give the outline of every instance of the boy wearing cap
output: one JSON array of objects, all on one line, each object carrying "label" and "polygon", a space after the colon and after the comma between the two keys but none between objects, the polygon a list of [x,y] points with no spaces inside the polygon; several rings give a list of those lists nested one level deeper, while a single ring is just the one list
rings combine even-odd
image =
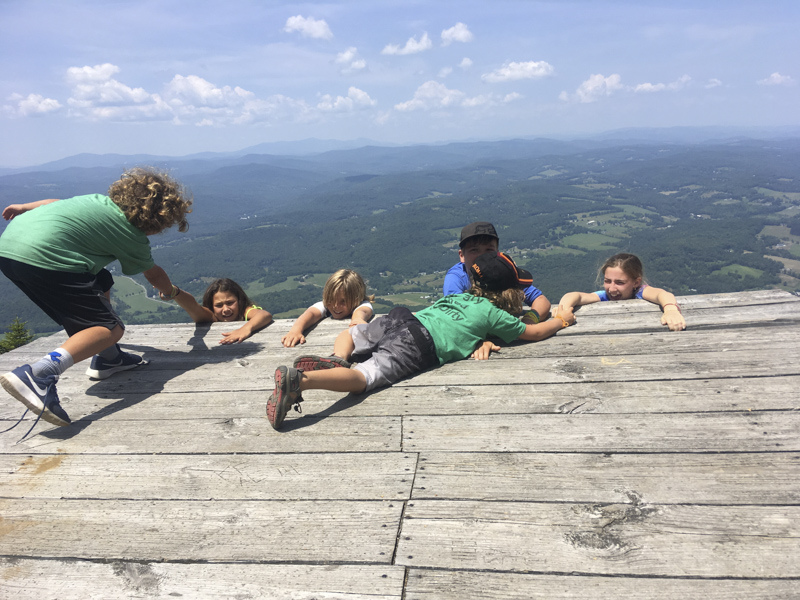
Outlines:
[{"label": "boy wearing cap", "polygon": [[[508,343],[516,339],[539,342],[576,321],[571,311],[561,312],[558,317],[542,323],[526,324],[513,315],[522,311],[523,288],[531,284],[531,273],[517,267],[512,259],[503,253],[491,251],[478,256],[470,268],[471,287],[468,292],[447,296],[413,315],[406,307],[396,307],[386,315],[374,319],[371,323],[354,325],[339,335],[334,346],[334,355],[330,357],[302,356],[296,359],[293,368],[282,366],[275,371],[275,388],[267,403],[267,416],[273,428],[279,429],[289,408],[302,402],[301,392],[311,389],[322,389],[340,392],[362,393],[392,383],[423,370],[467,357],[491,334]],[[349,358],[355,353],[371,355],[369,359],[350,368]]]},{"label": "boy wearing cap", "polygon": [[[448,270],[445,276],[443,291],[444,296],[466,292],[470,287],[469,271],[478,256],[490,251],[498,252],[499,238],[493,225],[488,222],[474,222],[464,227],[461,232],[459,255],[460,261]],[[547,318],[550,310],[551,304],[538,288],[534,287],[531,281],[524,289],[524,300],[534,312],[529,318],[532,322],[538,322]]]}]

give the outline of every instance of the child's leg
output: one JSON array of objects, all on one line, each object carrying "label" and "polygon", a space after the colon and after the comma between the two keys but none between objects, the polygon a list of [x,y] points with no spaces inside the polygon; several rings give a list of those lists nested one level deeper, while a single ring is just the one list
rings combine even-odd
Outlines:
[{"label": "child's leg", "polygon": [[110,353],[112,359],[120,353],[116,343],[121,338],[124,331],[119,325],[110,330],[106,327],[98,326],[76,332],[60,347],[46,355],[38,361],[31,364],[31,369],[34,376],[39,377],[46,377],[52,375],[58,377],[75,363],[101,352]]},{"label": "child's leg", "polygon": [[363,373],[355,369],[329,369],[320,371],[302,372],[300,382],[300,392],[310,389],[321,389],[340,392],[362,393],[366,388],[366,379]]},{"label": "child's leg", "polygon": [[341,332],[338,336],[334,344],[334,355],[345,360],[349,360],[353,353],[355,348],[355,344],[349,329]]},{"label": "child's leg", "polygon": [[79,362],[115,345],[122,338],[124,331],[122,327],[118,325],[110,330],[103,326],[91,327],[78,332],[71,336],[62,346],[66,350],[72,355],[75,362]]}]

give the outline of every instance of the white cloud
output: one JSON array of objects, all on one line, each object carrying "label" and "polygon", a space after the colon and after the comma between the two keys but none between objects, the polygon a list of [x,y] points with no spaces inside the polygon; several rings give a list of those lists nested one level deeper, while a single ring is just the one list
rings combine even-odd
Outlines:
[{"label": "white cloud", "polygon": [[[604,96],[608,96],[617,91],[625,88],[620,82],[621,78],[619,74],[613,74],[606,78],[601,74],[593,74],[578,87],[575,93],[574,98],[581,103],[589,103],[597,100]],[[559,96],[560,99],[565,101],[573,99],[567,92],[562,92]]]},{"label": "white cloud", "polygon": [[779,71],[771,74],[768,78],[757,81],[758,85],[766,85],[770,86],[779,85],[792,85],[795,83],[794,79],[790,76],[785,76],[780,74]]},{"label": "white cloud", "polygon": [[463,92],[449,89],[444,85],[435,81],[428,81],[420,86],[416,91],[412,99],[402,103],[396,104],[394,108],[399,111],[404,112],[416,110],[425,110],[448,107],[459,104],[464,96]]},{"label": "white cloud", "polygon": [[355,87],[350,86],[347,97],[339,96],[333,97],[327,94],[323,96],[317,106],[318,109],[325,112],[349,112],[357,109],[375,106],[377,102],[371,98],[366,92]]},{"label": "white cloud", "polygon": [[132,88],[112,78],[120,70],[117,66],[107,63],[91,67],[72,67],[67,70],[67,81],[72,87],[72,94],[67,103],[70,108],[70,114],[95,120],[131,121],[146,120],[169,120],[172,116],[170,108],[158,94],[151,94],[141,88]]},{"label": "white cloud", "polygon": [[459,64],[460,65],[457,66],[463,70],[467,70],[473,65],[473,61],[465,56]]},{"label": "white cloud", "polygon": [[530,61],[526,62],[513,62],[507,63],[502,67],[490,73],[482,75],[482,80],[493,83],[518,80],[523,79],[532,79],[544,77],[552,74],[554,71],[553,67],[545,61]]},{"label": "white cloud", "polygon": [[226,86],[220,88],[200,77],[192,75],[186,76],[176,75],[170,83],[166,86],[164,95],[170,105],[178,107],[183,106],[203,106],[213,108],[223,108],[243,105],[246,101],[254,99],[254,94],[237,86],[233,88]]},{"label": "white cloud", "polygon": [[442,45],[446,46],[454,42],[459,42],[466,43],[472,41],[473,35],[464,23],[458,22],[456,25],[448,29],[443,30],[441,34],[442,41]]},{"label": "white cloud", "polygon": [[433,110],[451,108],[464,108],[466,109],[493,106],[514,101],[522,97],[519,93],[513,93],[502,96],[495,94],[484,94],[472,97],[468,97],[459,90],[447,88],[444,84],[432,80],[425,83],[418,88],[411,100],[394,105],[394,109],[401,112],[406,112],[418,110]]},{"label": "white cloud", "polygon": [[358,51],[356,47],[348,47],[345,51],[338,53],[336,59],[336,63],[343,64],[351,63],[354,59],[355,60],[358,54]]},{"label": "white cloud", "polygon": [[24,117],[31,116],[40,116],[60,109],[62,106],[56,99],[46,98],[38,94],[30,94],[26,97],[19,94],[12,94],[8,99],[15,104],[13,106],[7,105],[3,107],[5,111],[14,116],[20,116]]},{"label": "white cloud", "polygon": [[668,90],[673,91],[679,90],[686,86],[691,80],[691,77],[687,75],[683,75],[677,80],[671,83],[667,84],[660,83],[656,84],[648,83],[639,84],[635,86],[633,91],[637,93],[647,93],[664,91]]},{"label": "white cloud", "polygon": [[151,94],[140,88],[132,88],[112,78],[119,70],[115,65],[106,64],[93,67],[72,68],[67,71],[67,79],[73,86],[72,95],[69,99],[70,115],[100,121],[134,121],[171,120],[176,124],[192,124],[203,127],[249,123],[269,120],[282,121],[307,121],[320,115],[302,100],[297,100],[281,95],[274,95],[264,99],[257,99],[255,94],[238,86],[218,86],[200,77],[193,75],[175,75],[171,81],[165,85],[162,94]]},{"label": "white cloud", "polygon": [[707,89],[710,89],[721,86],[722,84],[721,80],[715,78],[711,78],[706,84],[704,87]]},{"label": "white cloud", "polygon": [[443,67],[439,72],[438,77],[441,78],[445,78],[450,75],[453,71],[454,70],[450,67]]},{"label": "white cloud", "polygon": [[646,83],[638,84],[634,89],[635,92],[657,92],[662,91],[666,89],[666,85],[662,83],[656,84]]},{"label": "white cloud", "polygon": [[338,64],[344,65],[342,69],[342,73],[347,74],[366,68],[366,61],[358,56],[358,51],[356,47],[348,47],[345,51],[338,53],[335,62]]},{"label": "white cloud", "polygon": [[333,34],[328,25],[324,20],[318,20],[311,17],[306,18],[300,15],[288,17],[283,31],[289,33],[298,32],[304,37],[328,40],[333,38]]},{"label": "white cloud", "polygon": [[401,48],[397,45],[390,44],[385,47],[384,48],[381,53],[389,55],[405,55],[418,53],[430,49],[433,45],[427,33],[423,33],[422,38],[418,41],[413,37],[406,42],[405,46]]}]

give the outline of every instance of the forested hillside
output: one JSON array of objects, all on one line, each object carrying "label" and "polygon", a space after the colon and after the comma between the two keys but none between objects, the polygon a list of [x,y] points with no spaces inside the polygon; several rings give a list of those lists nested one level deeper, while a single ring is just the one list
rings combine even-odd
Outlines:
[{"label": "forested hillside", "polygon": [[[152,161],[168,168],[191,189],[196,200],[188,234],[169,233],[151,238],[155,259],[179,285],[199,296],[209,279],[224,275],[245,284],[257,303],[280,316],[293,315],[320,297],[324,277],[339,267],[353,267],[363,274],[378,297],[378,312],[396,303],[418,308],[432,302],[440,292],[444,271],[457,261],[459,228],[474,220],[490,220],[498,227],[502,247],[535,274],[535,282],[553,302],[568,290],[597,290],[597,267],[608,255],[625,250],[642,256],[649,281],[679,294],[706,293],[777,287],[800,290],[800,139],[763,141],[749,140],[694,145],[533,140],[400,148],[362,148],[301,157],[254,155],[232,158]],[[0,178],[0,203],[9,203],[103,191],[121,173],[122,165],[14,174]],[[181,311],[145,298],[141,287],[120,277],[115,298],[127,322],[186,321]],[[53,325],[3,278],[0,325],[7,326],[17,315],[38,331],[53,330]]]}]

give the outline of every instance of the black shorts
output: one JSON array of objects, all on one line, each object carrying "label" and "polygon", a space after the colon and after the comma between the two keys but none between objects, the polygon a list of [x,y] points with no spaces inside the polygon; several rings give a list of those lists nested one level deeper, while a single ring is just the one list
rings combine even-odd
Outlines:
[{"label": "black shorts", "polygon": [[69,336],[91,327],[102,326],[111,330],[118,326],[125,327],[105,295],[113,285],[113,278],[108,270],[103,269],[95,275],[88,273],[77,273],[47,270],[0,256],[0,270],[9,279],[53,320],[64,328]]}]

